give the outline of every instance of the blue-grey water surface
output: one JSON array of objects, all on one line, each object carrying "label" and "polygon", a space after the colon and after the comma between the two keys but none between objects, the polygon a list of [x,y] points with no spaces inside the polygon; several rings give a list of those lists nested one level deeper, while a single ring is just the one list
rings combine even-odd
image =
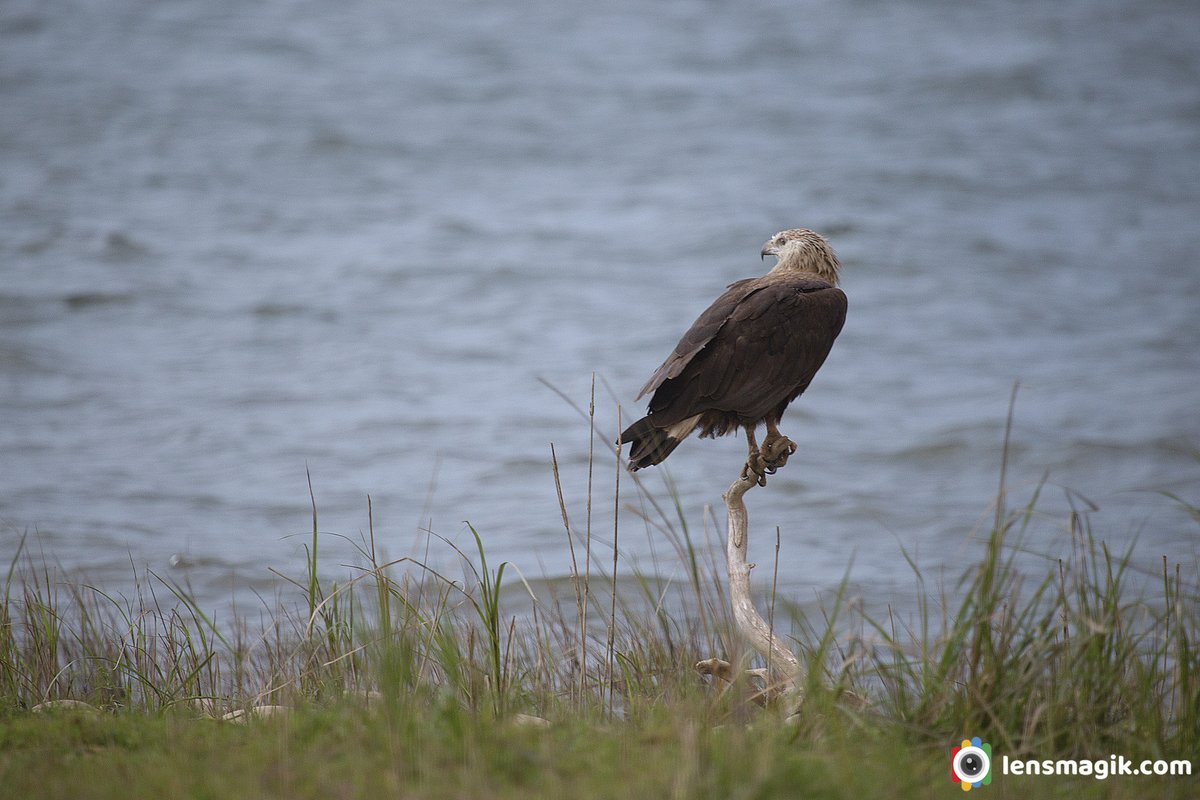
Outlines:
[{"label": "blue-grey water surface", "polygon": [[[550,464],[555,444],[573,525],[585,525],[588,425],[546,382],[586,409],[595,372],[597,426],[606,436],[642,409],[633,396],[697,314],[731,281],[763,271],[758,248],[774,230],[803,225],[825,233],[842,257],[850,318],[824,370],[783,422],[801,450],[769,485],[748,495],[756,558],[770,561],[777,525],[783,540],[780,585],[797,598],[836,585],[853,557],[853,577],[884,595],[908,585],[901,546],[924,565],[951,569],[976,556],[997,484],[1009,394],[1019,380],[1009,478],[1011,503],[1022,504],[1048,475],[1033,550],[1067,553],[1066,507],[1089,508],[1096,533],[1151,568],[1161,558],[1196,563],[1197,526],[1162,490],[1200,504],[1200,8],[1190,0],[1019,2],[740,2],[393,2],[387,1],[7,2],[0,11],[0,561],[7,563],[21,541],[101,585],[120,586],[148,568],[214,604],[276,581],[269,567],[296,574],[311,520],[306,470],[311,474],[322,530],[359,540],[371,496],[377,540],[390,557],[425,553],[424,527],[468,547],[467,520],[481,533],[493,564],[508,559],[528,576],[562,576],[569,562]],[[699,537],[745,456],[741,437],[686,442],[667,463],[690,529]],[[631,512],[621,513],[620,538],[628,562],[676,575],[678,557]],[[599,543],[612,538],[614,461],[606,439],[596,438],[593,531]],[[669,506],[660,469],[639,473],[647,491]],[[629,474],[622,476],[622,501],[643,508]],[[333,568],[352,548],[328,536]]]}]

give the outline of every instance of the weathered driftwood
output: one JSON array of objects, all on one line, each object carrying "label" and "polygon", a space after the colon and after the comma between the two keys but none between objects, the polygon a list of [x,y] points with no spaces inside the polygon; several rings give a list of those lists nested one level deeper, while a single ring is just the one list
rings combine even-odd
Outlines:
[{"label": "weathered driftwood", "polygon": [[72,712],[97,713],[101,710],[88,703],[82,701],[71,699],[58,699],[43,702],[33,706],[31,710],[36,713],[57,712]]},{"label": "weathered driftwood", "polygon": [[[768,698],[784,694],[798,693],[803,677],[803,669],[795,654],[787,648],[759,613],[753,602],[750,583],[750,573],[755,565],[747,562],[748,542],[748,519],[743,494],[758,483],[754,478],[739,477],[723,496],[727,509],[728,522],[726,551],[729,591],[735,623],[739,632],[747,644],[767,661],[769,670],[750,670],[749,674],[763,681],[763,695]],[[734,669],[726,662],[714,658],[698,662],[695,667],[700,673],[713,676],[727,682],[733,682]]]},{"label": "weathered driftwood", "polygon": [[262,719],[286,715],[292,711],[290,707],[282,705],[264,704],[241,709],[236,709],[225,714],[218,719],[224,721],[246,723],[252,718]]}]

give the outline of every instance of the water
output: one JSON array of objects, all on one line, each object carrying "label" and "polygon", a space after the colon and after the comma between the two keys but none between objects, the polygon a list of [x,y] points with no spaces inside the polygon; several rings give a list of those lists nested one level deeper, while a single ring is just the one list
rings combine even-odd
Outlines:
[{"label": "water", "polygon": [[[549,460],[555,444],[573,525],[585,524],[588,425],[545,381],[585,408],[597,374],[597,426],[607,434],[642,409],[632,398],[689,323],[729,282],[762,271],[757,249],[774,230],[803,224],[826,234],[842,257],[850,317],[828,363],[782,426],[802,449],[766,489],[748,495],[756,558],[769,563],[776,525],[782,530],[782,589],[800,599],[837,584],[853,557],[853,579],[886,600],[912,589],[899,553],[951,574],[975,555],[997,483],[1009,393],[1019,380],[1009,479],[1012,503],[1023,503],[1048,474],[1033,549],[1056,556],[1069,550],[1063,509],[1092,502],[1097,533],[1144,564],[1197,561],[1196,526],[1161,490],[1200,503],[1200,13],[1192,2],[785,3],[633,2],[397,3],[215,2],[7,3],[0,17],[0,555],[8,561],[21,540],[102,586],[122,587],[147,568],[216,605],[279,585],[270,567],[296,574],[311,525],[309,473],[324,533],[333,573],[367,531],[369,494],[377,539],[389,557],[426,553],[425,528],[468,547],[467,520],[484,536],[493,563],[508,559],[527,576],[563,576],[569,563]],[[699,537],[744,456],[741,438],[685,443],[667,463],[690,529]],[[627,563],[679,575],[673,549],[626,510],[619,531]],[[598,438],[592,527],[598,544],[611,540],[615,466]],[[643,508],[631,477],[622,476],[622,502]],[[641,479],[665,503],[661,470]]]}]

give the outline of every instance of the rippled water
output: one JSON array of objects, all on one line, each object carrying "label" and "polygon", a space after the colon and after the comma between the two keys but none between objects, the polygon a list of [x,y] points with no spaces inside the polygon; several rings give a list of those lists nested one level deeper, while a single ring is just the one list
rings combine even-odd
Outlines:
[{"label": "rippled water", "polygon": [[[1009,484],[1018,505],[1048,473],[1034,550],[1066,552],[1064,485],[1093,501],[1096,531],[1146,564],[1197,559],[1196,526],[1160,490],[1200,503],[1200,13],[1193,2],[702,3],[464,2],[237,2],[5,3],[0,21],[0,558],[10,559],[21,539],[105,585],[148,567],[214,603],[275,582],[268,566],[295,573],[311,522],[306,471],[311,474],[322,530],[359,539],[371,495],[377,539],[391,557],[425,552],[424,527],[464,544],[467,520],[483,535],[493,561],[510,560],[528,575],[561,576],[569,563],[549,460],[555,443],[573,524],[585,519],[588,425],[547,383],[586,408],[593,371],[598,376],[597,425],[606,435],[641,410],[634,394],[696,314],[731,281],[762,271],[757,249],[774,230],[803,224],[826,234],[842,257],[851,314],[832,357],[783,425],[802,450],[768,488],[748,496],[754,528],[784,538],[781,584],[795,596],[837,584],[853,555],[853,578],[882,592],[907,585],[900,547],[933,568],[972,558],[996,488],[1009,392],[1019,380]],[[667,463],[688,525],[697,536],[744,457],[741,439],[686,442]],[[628,511],[621,516],[622,552],[668,576],[678,572],[673,551]],[[597,540],[611,539],[615,467],[605,439],[597,439],[593,526]],[[669,506],[660,471],[641,473],[646,489]],[[621,503],[644,505],[626,474]],[[773,536],[757,535],[755,551],[769,561]],[[328,536],[334,565],[352,548]]]}]

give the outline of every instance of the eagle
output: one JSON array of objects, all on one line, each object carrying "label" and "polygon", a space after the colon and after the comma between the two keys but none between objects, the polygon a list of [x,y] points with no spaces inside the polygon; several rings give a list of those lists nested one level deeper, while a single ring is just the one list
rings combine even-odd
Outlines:
[{"label": "eagle", "polygon": [[[778,261],[766,275],[736,281],[701,314],[641,390],[637,400],[651,393],[647,414],[624,430],[618,443],[630,445],[629,467],[632,471],[662,463],[686,437],[698,429],[701,437],[723,436],[743,427],[750,452],[741,477],[762,484],[797,451],[795,443],[778,431],[786,407],[809,387],[844,325],[848,298],[838,286],[840,262],[826,239],[809,229],[795,228],[776,233],[761,249],[761,257],[774,256]],[[766,435],[761,448],[756,439],[755,428],[765,422]]]}]

